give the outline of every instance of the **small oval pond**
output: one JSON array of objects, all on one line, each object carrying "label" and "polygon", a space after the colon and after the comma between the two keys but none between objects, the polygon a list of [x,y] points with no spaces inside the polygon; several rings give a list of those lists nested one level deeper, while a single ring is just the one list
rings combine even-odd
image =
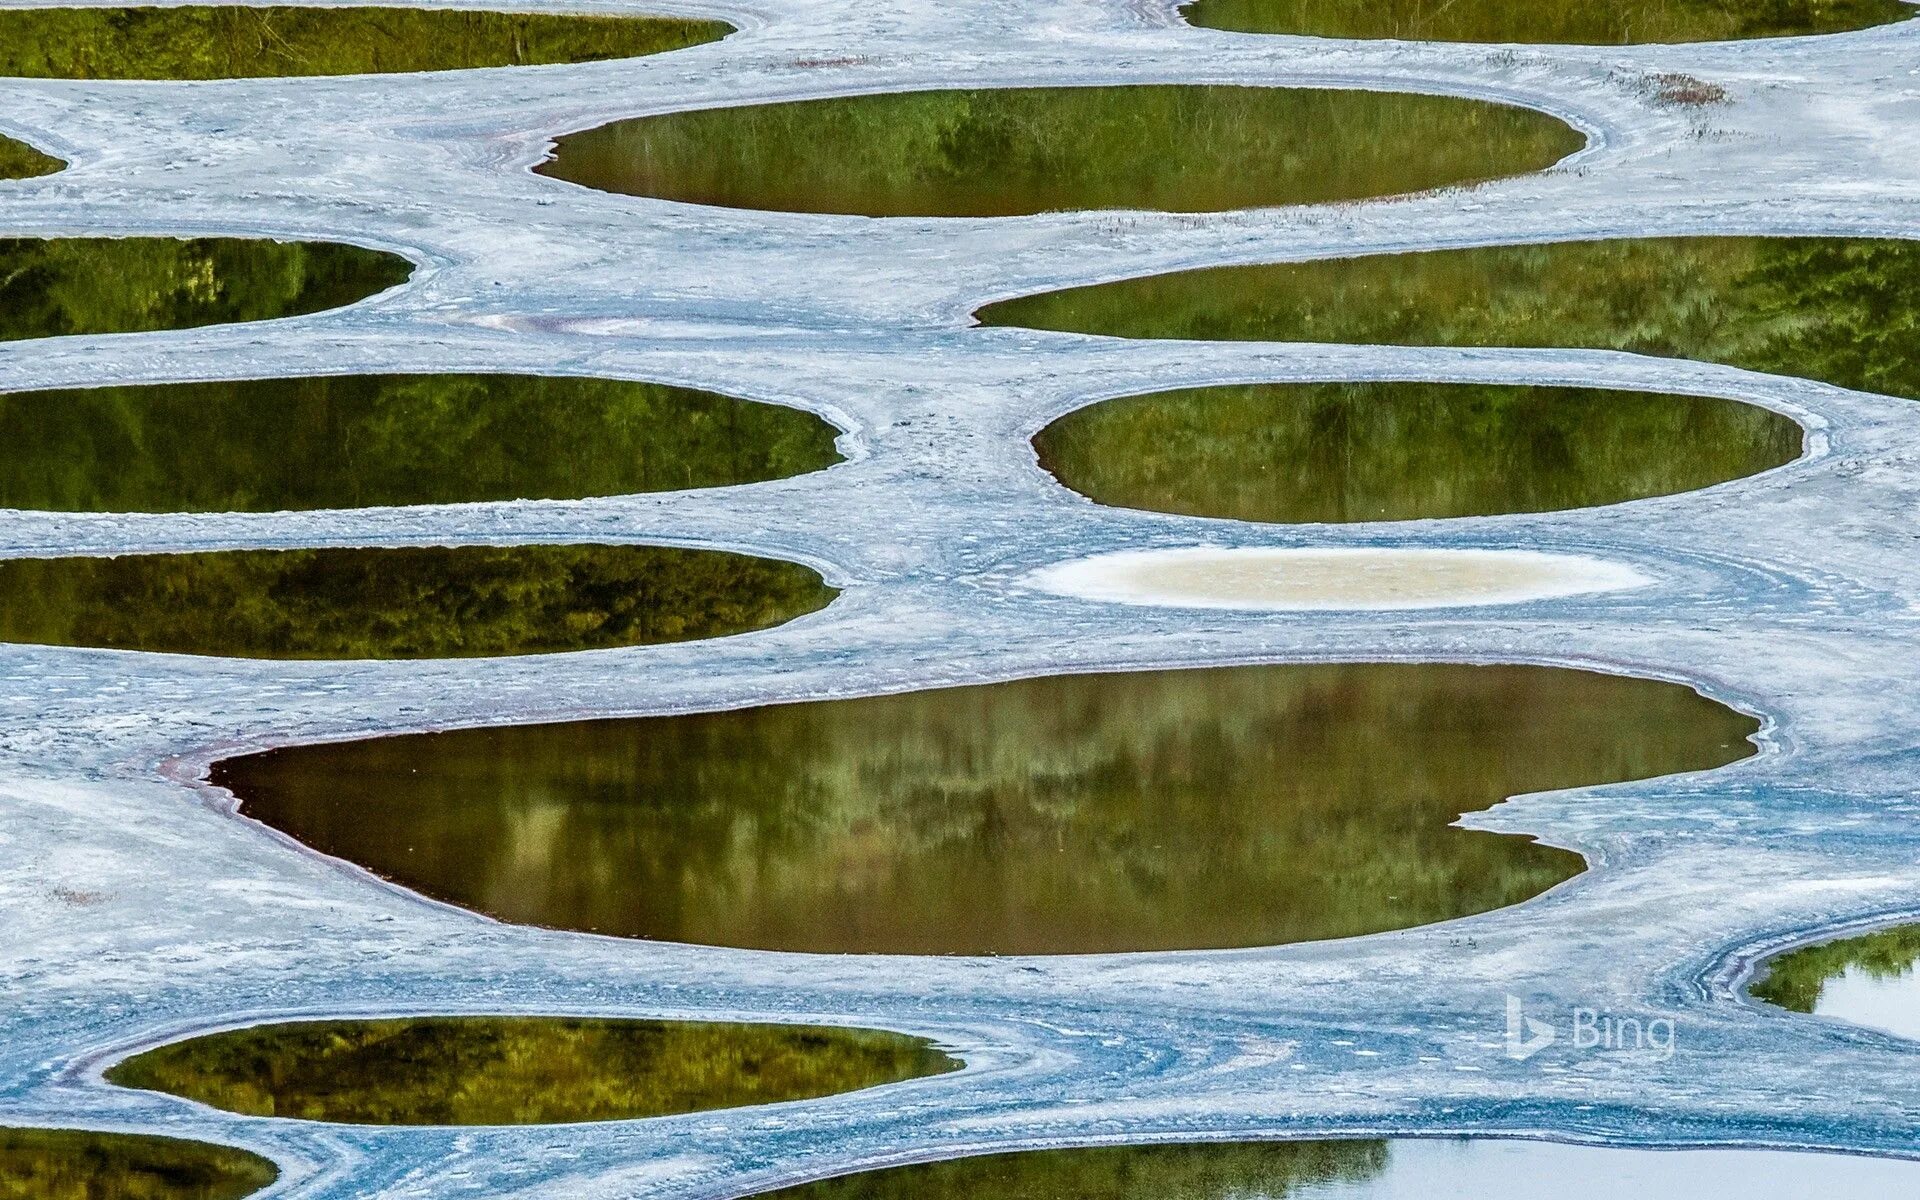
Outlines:
[{"label": "small oval pond", "polygon": [[1916,8],[1902,0],[1669,0],[1609,0],[1605,3],[1540,3],[1534,0],[1395,0],[1198,0],[1182,8],[1188,22],[1196,26],[1235,31],[1363,39],[1607,45],[1691,42],[1838,33],[1902,21],[1916,15]]},{"label": "small oval pond", "polygon": [[962,1065],[924,1039],[876,1030],[814,1026],[557,1017],[489,1016],[316,1021],[261,1026],[193,1038],[139,1054],[110,1069],[106,1078],[119,1085],[165,1092],[242,1114],[359,1124],[404,1125],[523,1125],[631,1119],[814,1098],[947,1072]]},{"label": "small oval pond", "polygon": [[0,180],[29,178],[51,174],[61,169],[65,164],[60,160],[41,152],[29,144],[0,135]]},{"label": "small oval pond", "polygon": [[0,560],[0,642],[280,659],[403,659],[533,654],[673,642],[734,634],[772,626],[824,607],[837,593],[810,568],[790,562],[708,550],[616,545],[230,550],[224,552]]},{"label": "small oval pond", "polygon": [[401,256],[345,244],[240,238],[83,237],[79,238],[0,238],[0,340],[176,329],[295,316],[345,306],[407,281],[413,265]]},{"label": "small oval pond", "polygon": [[566,63],[644,56],[720,39],[733,29],[718,21],[657,17],[495,12],[426,8],[355,6],[337,8],[276,5],[184,5],[175,7],[32,8],[0,10],[0,76],[79,79],[200,80],[259,77],[348,75]]},{"label": "small oval pond", "polygon": [[698,110],[626,120],[563,138],[540,173],[600,190],[736,208],[877,216],[1004,216],[1077,209],[1150,209],[1191,212],[1350,200],[1468,184],[1545,168],[1583,147],[1584,138],[1560,120],[1532,110],[1475,100],[1389,92],[1202,85],[1197,84],[925,91]]},{"label": "small oval pond", "polygon": [[1623,1193],[1644,1200],[1752,1200],[1756,1197],[1833,1197],[1907,1194],[1920,1184],[1920,1163],[1848,1155],[1750,1150],[1649,1150],[1490,1139],[1400,1139],[1116,1147],[997,1154],[867,1172],[760,1194],[764,1200],[1158,1200],[1434,1200],[1471,1197],[1475,1200],[1617,1200]]},{"label": "small oval pond", "polygon": [[1920,1041],[1920,937],[1920,926],[1908,925],[1803,948],[1772,958],[1749,990],[1757,998],[1797,1012],[1829,1016]]},{"label": "small oval pond", "polygon": [[0,394],[0,508],[134,512],[276,511],[519,499],[563,499],[740,484],[798,475],[837,463],[834,426],[805,411],[682,388],[625,380],[493,375],[365,375],[115,387]]},{"label": "small oval pond", "polygon": [[1448,828],[1457,816],[1519,793],[1710,768],[1751,755],[1755,721],[1679,685],[1549,668],[1338,664],[1058,677],[855,700],[801,703],[706,714],[421,734],[279,750],[222,761],[212,777],[240,797],[245,814],[423,893],[512,921],[646,938],[794,951],[1037,954],[1251,946],[1399,929],[1514,904],[1578,873],[1580,857],[1518,837]]},{"label": "small oval pond", "polygon": [[0,1197],[16,1200],[238,1200],[273,1183],[279,1173],[270,1161],[249,1152],[208,1143],[151,1136],[60,1129],[0,1128]]},{"label": "small oval pond", "polygon": [[1802,430],[1793,420],[1764,408],[1720,399],[1591,389],[1390,382],[1336,384],[1269,384],[1191,389],[1093,403],[1053,421],[1033,439],[1042,466],[1066,486],[1102,504],[1195,516],[1293,523],[1408,520],[1571,509],[1671,494],[1751,475],[1789,462],[1802,452]]},{"label": "small oval pond", "polygon": [[1872,392],[1920,398],[1920,354],[1909,331],[1920,326],[1920,240],[1833,238],[1692,237],[1585,241],[1364,256],[1296,263],[1199,269],[1050,292],[988,305],[976,314],[981,323],[1136,338],[1220,339],[1355,344],[1599,348],[1720,362],[1764,372],[1802,376]]}]

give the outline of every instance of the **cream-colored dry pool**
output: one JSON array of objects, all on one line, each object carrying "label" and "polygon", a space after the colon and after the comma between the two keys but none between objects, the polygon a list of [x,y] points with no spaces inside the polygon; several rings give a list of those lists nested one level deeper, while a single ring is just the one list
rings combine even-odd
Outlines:
[{"label": "cream-colored dry pool", "polygon": [[1060,564],[1035,572],[1030,581],[1043,590],[1079,598],[1139,605],[1284,611],[1410,609],[1518,603],[1647,586],[1654,581],[1627,565],[1579,555],[1530,551],[1417,548],[1237,548],[1200,546],[1184,548],[1111,553]]}]

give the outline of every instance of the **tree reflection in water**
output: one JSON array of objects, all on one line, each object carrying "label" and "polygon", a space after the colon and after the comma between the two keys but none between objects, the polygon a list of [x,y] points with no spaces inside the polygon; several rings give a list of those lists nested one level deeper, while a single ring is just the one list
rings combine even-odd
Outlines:
[{"label": "tree reflection in water", "polygon": [[271,1184],[279,1174],[270,1161],[242,1150],[200,1142],[148,1136],[58,1129],[0,1128],[0,1200],[236,1200]]}]

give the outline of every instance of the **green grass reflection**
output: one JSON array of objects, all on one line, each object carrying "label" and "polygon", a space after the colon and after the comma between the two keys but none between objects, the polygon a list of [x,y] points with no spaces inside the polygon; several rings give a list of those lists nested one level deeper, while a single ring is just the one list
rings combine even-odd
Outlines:
[{"label": "green grass reflection", "polygon": [[199,1142],[149,1136],[56,1129],[0,1128],[0,1200],[237,1200],[271,1184],[279,1173],[270,1161],[241,1150]]},{"label": "green grass reflection", "polygon": [[1192,25],[1226,30],[1348,38],[1394,38],[1411,40],[1610,45],[1690,42],[1836,33],[1897,22],[1915,16],[1917,9],[1901,0],[1607,0],[1603,3],[1562,0],[1355,0],[1198,0],[1183,9]]},{"label": "green grass reflection", "polygon": [[1920,962],[1920,925],[1908,925],[1798,949],[1771,959],[1748,991],[1757,998],[1799,1013],[1815,1013],[1826,984],[1856,968],[1872,979],[1891,980],[1910,976]]},{"label": "green grass reflection", "polygon": [[62,161],[45,154],[26,143],[0,135],[0,180],[30,178],[54,173],[65,165]]}]

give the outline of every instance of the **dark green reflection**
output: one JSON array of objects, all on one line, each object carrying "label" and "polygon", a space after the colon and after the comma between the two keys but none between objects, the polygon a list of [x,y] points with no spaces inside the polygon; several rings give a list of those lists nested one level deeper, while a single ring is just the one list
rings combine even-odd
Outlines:
[{"label": "dark green reflection", "polygon": [[928,91],[690,111],[623,121],[563,138],[542,173],[602,190],[698,203],[780,211],[898,216],[1000,216],[1075,209],[1132,208],[1192,212],[1355,199],[1464,184],[1545,168],[1582,147],[1582,136],[1558,119],[1530,110],[1473,100],[1398,93],[1227,86],[1139,86]]},{"label": "dark green reflection", "polygon": [[367,375],[120,387],[0,395],[0,507],[73,511],[264,511],[518,499],[558,499],[728,485],[787,477],[838,462],[834,427],[806,412],[671,386],[610,380],[501,375]]},{"label": "dark green reflection", "polygon": [[926,953],[1055,953],[1262,945],[1407,927],[1515,903],[1577,873],[1579,857],[1520,838],[1446,828],[1459,815],[1517,793],[1711,767],[1749,755],[1755,722],[1678,685],[1543,668],[1341,664],[1083,676],[675,717],[475,730],[298,748],[228,760],[215,773],[257,819],[416,889],[512,921],[661,939],[790,950]]},{"label": "dark green reflection", "polygon": [[1680,492],[1752,474],[1791,461],[1801,450],[1801,429],[1790,419],[1760,407],[1716,399],[1592,389],[1513,387],[1470,384],[1356,383],[1352,384],[1273,384],[1186,390],[1106,401],[1062,416],[1033,439],[1042,465],[1065,485],[1103,504],[1192,515],[1272,522],[1333,522],[1435,518],[1577,508]]},{"label": "dark green reflection", "polygon": [[406,281],[413,266],[400,256],[343,244],[231,238],[0,238],[0,340],[56,336],[174,329],[293,316],[344,306]]},{"label": "dark green reflection", "polygon": [[1520,0],[1236,0],[1198,0],[1183,9],[1192,25],[1229,30],[1331,37],[1510,43],[1630,44],[1687,42],[1833,33],[1892,23],[1914,16],[1916,9],[1900,0]]},{"label": "dark green reflection", "polygon": [[1107,1147],[994,1154],[845,1175],[763,1194],[761,1200],[1149,1200],[1279,1200],[1311,1185],[1363,1182],[1380,1174],[1389,1161],[1389,1142],[1375,1140],[1332,1140],[1299,1142]]},{"label": "dark green reflection", "polygon": [[482,12],[390,7],[208,6],[0,10],[0,75],[84,79],[205,79],[362,74],[563,63],[641,56],[717,40],[733,30],[722,22],[673,18]]},{"label": "dark green reflection", "polygon": [[1438,251],[1180,272],[1042,294],[990,305],[977,314],[983,323],[1145,338],[1237,339],[1368,344],[1603,348],[1715,361],[1762,371],[1804,376],[1863,390],[1920,399],[1920,241],[1841,238],[1702,237],[1595,241]]},{"label": "dark green reflection", "polygon": [[1764,974],[1749,989],[1753,996],[1796,1012],[1814,1013],[1819,1005],[1826,985],[1855,968],[1870,979],[1892,981],[1912,975],[1920,961],[1920,925],[1909,925],[1795,950],[1768,961]]},{"label": "dark green reflection", "polygon": [[0,1128],[0,1200],[236,1200],[271,1184],[279,1174],[270,1161],[242,1150],[205,1143],[158,1137],[84,1131]]},{"label": "dark green reflection", "polygon": [[49,174],[61,169],[64,164],[61,160],[46,155],[28,144],[0,135],[0,180],[9,179],[29,178]]},{"label": "dark green reflection", "polygon": [[0,641],[279,659],[423,658],[528,654],[683,641],[768,627],[823,607],[837,592],[800,564],[721,552],[667,547],[589,545],[229,551],[0,561]]},{"label": "dark green reflection", "polygon": [[962,1065],[920,1038],[874,1030],[825,1027],[549,1017],[439,1017],[276,1024],[200,1037],[140,1054],[107,1072],[110,1083],[177,1094],[215,1107],[247,1114],[362,1124],[437,1125],[516,1125],[627,1119],[820,1097],[950,1071]]}]

